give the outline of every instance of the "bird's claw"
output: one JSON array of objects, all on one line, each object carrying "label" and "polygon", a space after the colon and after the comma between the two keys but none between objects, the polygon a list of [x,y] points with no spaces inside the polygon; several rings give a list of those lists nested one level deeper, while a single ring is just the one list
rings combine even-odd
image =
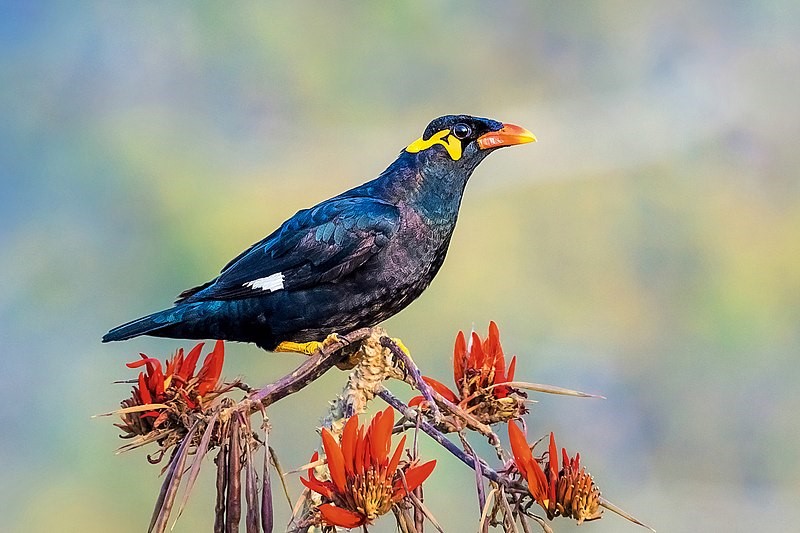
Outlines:
[{"label": "bird's claw", "polygon": [[337,333],[332,333],[326,337],[323,341],[313,341],[302,343],[298,343],[291,341],[286,341],[282,342],[275,348],[274,352],[281,352],[298,353],[311,356],[317,352],[317,351],[322,350],[334,344],[341,342],[342,338]]},{"label": "bird's claw", "polygon": [[333,344],[340,343],[343,339],[336,333],[331,333],[321,342],[319,348],[325,349]]},{"label": "bird's claw", "polygon": [[273,350],[276,352],[297,353],[307,355],[311,355],[324,346],[324,342],[313,341],[302,343],[298,343],[290,341],[283,341]]}]

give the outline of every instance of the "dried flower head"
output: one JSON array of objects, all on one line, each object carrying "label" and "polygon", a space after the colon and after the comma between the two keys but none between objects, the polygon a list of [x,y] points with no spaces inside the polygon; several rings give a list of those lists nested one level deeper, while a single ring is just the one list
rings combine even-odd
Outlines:
[{"label": "dried flower head", "polygon": [[[391,439],[394,417],[391,407],[375,415],[368,427],[359,425],[357,416],[351,417],[344,426],[340,444],[327,429],[322,429],[322,440],[331,481],[317,479],[312,468],[308,470],[308,479],[301,478],[301,482],[309,489],[322,495],[325,501],[318,507],[321,519],[326,525],[352,528],[367,524],[390,511],[393,505],[399,502],[420,485],[431,474],[436,462],[430,461],[423,464],[401,462],[406,436],[402,438],[390,457]],[[311,459],[316,462],[319,456],[316,452]]]},{"label": "dried flower head", "polygon": [[523,431],[513,422],[508,423],[509,436],[515,464],[520,473],[527,481],[529,490],[534,499],[546,512],[549,519],[559,516],[575,519],[579,523],[601,518],[602,513],[600,489],[594,484],[592,477],[580,464],[580,455],[576,454],[574,458],[570,458],[562,447],[562,466],[559,471],[557,450],[553,433],[551,431],[548,451],[546,457],[534,458]]},{"label": "dried flower head", "polygon": [[138,384],[133,388],[131,397],[121,402],[121,412],[122,424],[116,425],[126,433],[123,437],[148,434],[152,430],[167,426],[172,422],[177,423],[180,416],[193,411],[202,409],[203,405],[216,396],[224,359],[224,345],[222,341],[217,341],[213,349],[206,357],[200,371],[195,374],[196,368],[204,343],[199,343],[185,356],[182,348],[170,359],[166,360],[164,368],[159,360],[142,354],[140,360],[126,364],[130,368],[146,367],[138,376]]},{"label": "dried flower head", "polygon": [[[512,357],[511,361],[507,368],[497,325],[493,320],[489,326],[489,334],[483,341],[476,332],[472,332],[469,347],[463,331],[459,332],[455,342],[453,362],[456,393],[440,382],[427,376],[423,378],[431,387],[448,400],[469,412],[485,423],[504,421],[520,416],[526,412],[523,401],[525,393],[504,384],[514,381],[516,357]],[[410,400],[411,407],[425,401],[421,395]]]}]

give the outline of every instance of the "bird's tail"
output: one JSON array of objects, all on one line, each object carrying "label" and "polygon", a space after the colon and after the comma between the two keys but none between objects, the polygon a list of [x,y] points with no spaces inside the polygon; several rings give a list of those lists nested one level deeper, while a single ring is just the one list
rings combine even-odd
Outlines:
[{"label": "bird's tail", "polygon": [[114,328],[103,336],[102,342],[121,341],[144,335],[164,336],[165,330],[170,328],[181,321],[183,317],[181,308],[173,308],[154,313],[140,318]]}]

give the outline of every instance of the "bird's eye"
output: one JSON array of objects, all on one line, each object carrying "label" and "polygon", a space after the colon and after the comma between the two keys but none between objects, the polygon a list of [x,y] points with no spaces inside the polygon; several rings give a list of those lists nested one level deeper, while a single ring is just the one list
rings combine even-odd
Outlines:
[{"label": "bird's eye", "polygon": [[462,140],[468,137],[472,134],[472,129],[469,125],[462,123],[457,123],[453,128],[453,133],[457,138]]}]

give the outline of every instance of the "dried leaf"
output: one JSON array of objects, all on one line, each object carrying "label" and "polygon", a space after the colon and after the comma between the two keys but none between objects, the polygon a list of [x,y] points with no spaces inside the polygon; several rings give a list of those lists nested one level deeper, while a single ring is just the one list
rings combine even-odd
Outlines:
[{"label": "dried leaf", "polygon": [[214,413],[207,423],[207,425],[194,456],[193,462],[190,470],[182,499],[178,511],[177,516],[173,524],[171,529],[174,529],[175,525],[182,514],[186,505],[201,468],[202,462],[208,450],[210,440],[217,423],[218,413]]},{"label": "dried leaf", "polygon": [[140,447],[159,440],[176,430],[172,429],[165,429],[163,430],[154,430],[146,435],[138,436],[132,441],[124,445],[117,449],[116,454],[120,454]]},{"label": "dried leaf", "polygon": [[501,386],[524,389],[539,392],[551,394],[572,396],[589,398],[606,399],[604,396],[587,393],[579,391],[551,385],[514,381],[512,382],[499,383],[490,386],[485,389],[489,390]]},{"label": "dried leaf", "polygon": [[657,533],[655,529],[645,524],[631,515],[614,504],[602,498],[600,500],[600,505],[610,511],[615,513],[631,522],[648,529],[655,533]]},{"label": "dried leaf", "polygon": [[285,480],[286,473],[284,473],[275,450],[269,446],[269,453],[270,461],[272,465],[275,469],[282,486],[283,491],[290,509],[293,508],[291,497],[289,493],[288,487]]},{"label": "dried leaf", "polygon": [[246,529],[247,533],[260,533],[259,516],[259,511],[256,502],[258,496],[257,481],[257,476],[254,463],[251,442],[253,440],[249,417],[244,417],[240,416],[244,421],[246,432],[246,439],[243,444],[245,448],[246,468],[246,486],[245,490],[247,507],[246,520]]},{"label": "dried leaf", "polygon": [[150,403],[142,405],[138,405],[122,408],[111,412],[93,415],[92,415],[91,419],[102,417],[125,414],[168,408],[168,405],[159,403]]},{"label": "dried leaf", "polygon": [[486,497],[486,501],[482,509],[481,516],[479,523],[478,531],[481,533],[488,533],[489,523],[488,516],[490,507],[493,503],[495,497],[499,489],[493,488]]},{"label": "dried leaf", "polygon": [[196,421],[192,426],[175,452],[171,461],[160,493],[156,503],[149,527],[147,532],[162,533],[166,530],[168,520],[183,473],[185,463],[190,445],[195,433],[199,426],[200,421]]},{"label": "dried leaf", "polygon": [[269,432],[265,430],[264,445],[265,452],[264,457],[262,478],[261,511],[261,516],[262,528],[265,533],[272,533],[274,526],[274,515],[271,480],[269,466],[271,451],[268,442]]},{"label": "dried leaf", "polygon": [[216,488],[217,493],[215,505],[215,514],[214,533],[224,533],[227,486],[228,456],[229,439],[228,422],[223,424],[220,434],[221,436],[220,450],[217,455],[216,460],[217,465]]},{"label": "dried leaf", "polygon": [[238,417],[234,417],[231,422],[230,441],[228,456],[227,489],[226,514],[225,521],[226,533],[238,533],[241,516],[241,475],[240,477],[241,466],[240,423]]}]

